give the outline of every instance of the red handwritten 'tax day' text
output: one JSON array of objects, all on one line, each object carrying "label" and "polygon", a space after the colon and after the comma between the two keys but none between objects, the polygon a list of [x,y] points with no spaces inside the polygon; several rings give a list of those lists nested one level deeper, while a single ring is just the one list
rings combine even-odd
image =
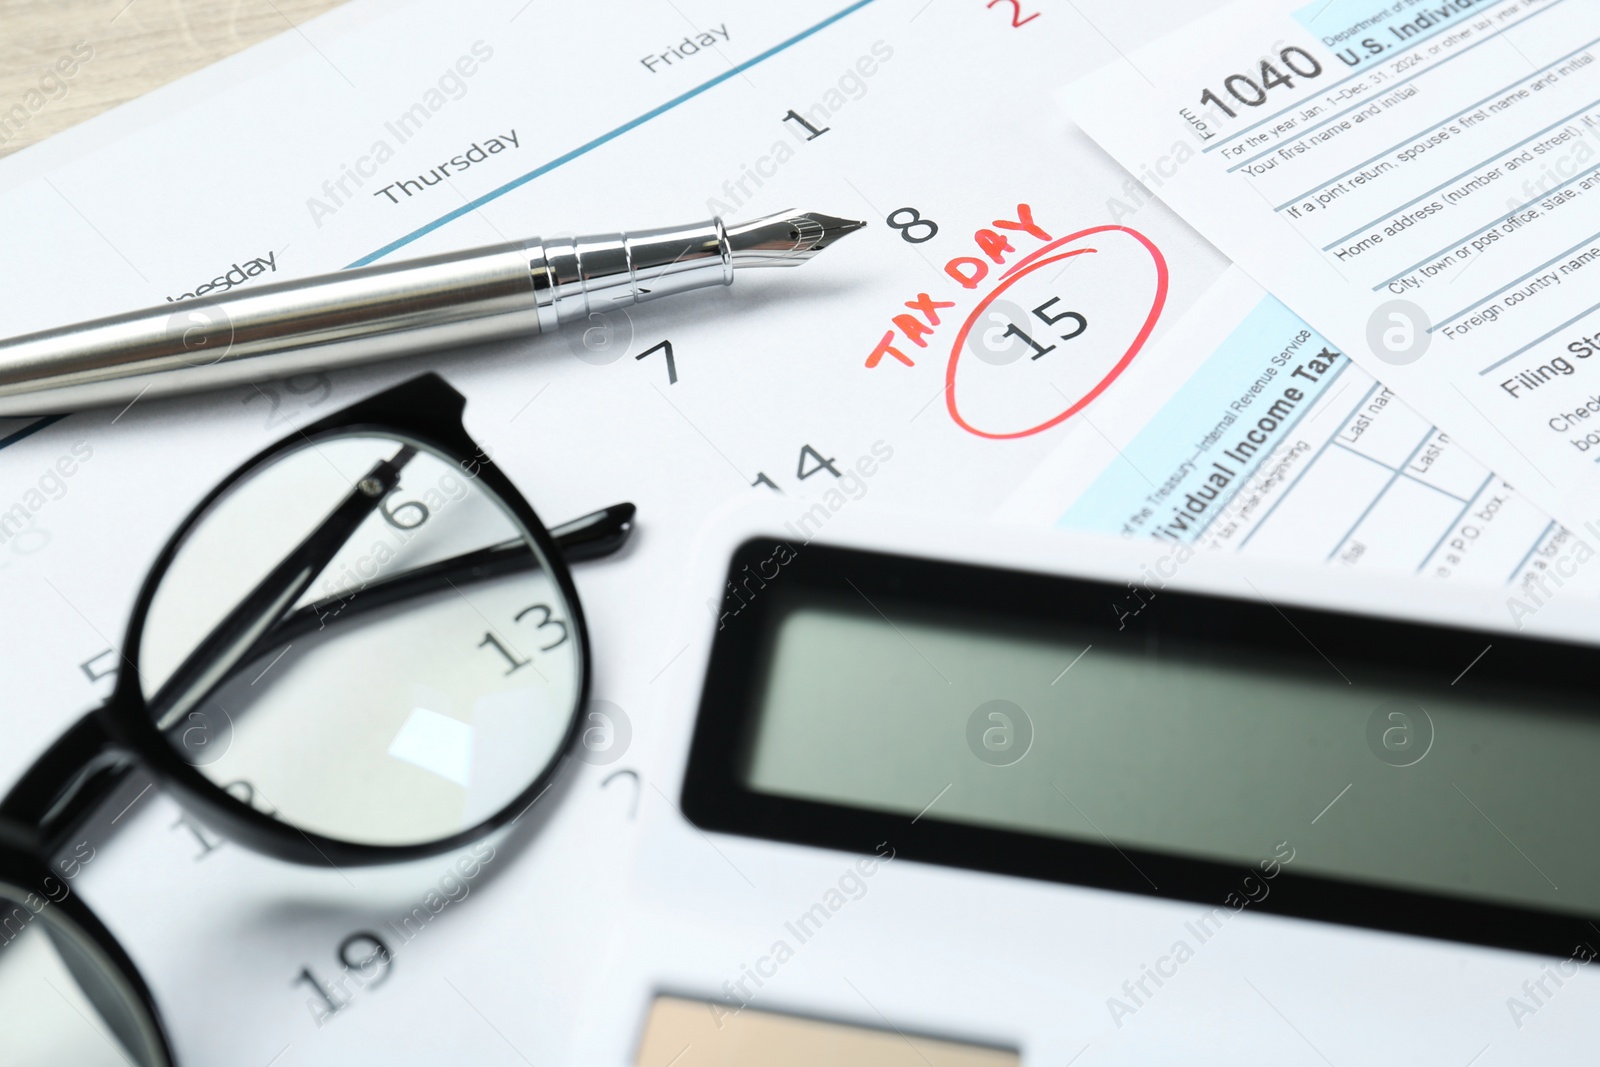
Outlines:
[{"label": "red handwritten 'tax day' text", "polygon": [[[974,240],[982,256],[957,256],[945,263],[944,272],[965,289],[975,289],[991,271],[991,265],[1004,266],[1007,256],[1018,251],[1003,231],[1027,235],[1043,243],[1051,241],[1051,236],[1034,222],[1030,206],[1024,202],[1016,207],[1016,220],[994,219],[991,228],[981,228],[974,233]],[[919,314],[901,313],[890,318],[894,328],[886,332],[866,360],[866,368],[875,368],[887,354],[907,366],[915,366],[914,360],[896,345],[910,344],[922,349],[927,347],[927,339],[941,323],[939,310],[955,307],[955,302],[936,300],[927,293],[918,293],[915,299],[905,302],[905,307]]]}]

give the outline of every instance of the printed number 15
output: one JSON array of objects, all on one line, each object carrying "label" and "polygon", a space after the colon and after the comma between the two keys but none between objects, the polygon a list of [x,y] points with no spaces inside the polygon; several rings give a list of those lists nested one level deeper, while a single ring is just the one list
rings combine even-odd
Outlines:
[{"label": "printed number 15", "polygon": [[[1070,332],[1058,335],[1061,340],[1071,340],[1082,334],[1088,326],[1084,316],[1074,311],[1066,311],[1053,315],[1049,314],[1049,309],[1061,299],[1053,297],[1032,310],[1032,314],[1048,325],[1053,326],[1065,319],[1071,319],[1072,325],[1068,328]],[[1058,347],[1054,344],[1042,346],[1031,336],[1015,324],[1008,324],[1007,328],[1002,336],[1016,336],[1035,351],[1031,358],[1036,360]]]}]

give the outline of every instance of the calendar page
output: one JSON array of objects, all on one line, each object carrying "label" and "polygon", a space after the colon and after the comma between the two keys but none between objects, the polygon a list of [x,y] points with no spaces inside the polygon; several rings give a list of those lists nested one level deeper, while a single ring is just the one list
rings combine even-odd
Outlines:
[{"label": "calendar page", "polygon": [[[229,843],[140,778],[106,812],[77,888],[116,933],[149,979],[185,1062],[562,1062],[611,945],[636,807],[664,801],[633,763],[653,742],[663,691],[689,641],[664,614],[695,529],[720,506],[770,496],[800,538],[814,537],[846,509],[901,510],[939,518],[992,511],[1219,276],[1225,261],[1101,153],[1048,102],[1066,72],[1116,54],[1071,9],[924,0],[769,5],[473,3],[439,7],[356,2],[0,163],[0,198],[8,220],[0,330],[11,335],[152,304],[172,303],[315,273],[498,242],[816,208],[869,224],[803,268],[740,275],[733,286],[630,308],[564,334],[284,379],[212,394],[0,423],[0,587],[5,590],[6,780],[111,689],[135,589],[163,542],[204,493],[249,455],[343,405],[424,370],[437,370],[467,396],[466,425],[551,525],[621,500],[638,504],[637,537],[621,558],[576,568],[595,650],[594,694],[615,743],[570,775],[488,852],[364,871],[295,868]],[[1137,205],[1130,217],[1108,218],[1112,202]]]}]

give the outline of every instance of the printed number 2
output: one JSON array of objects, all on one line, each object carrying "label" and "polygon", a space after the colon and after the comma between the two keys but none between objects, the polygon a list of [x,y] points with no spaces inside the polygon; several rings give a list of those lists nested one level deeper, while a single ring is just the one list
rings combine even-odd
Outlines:
[{"label": "printed number 2", "polygon": [[1012,19],[1012,28],[1018,28],[1039,17],[1040,11],[1023,18],[1019,0],[990,0],[985,9],[992,9],[998,4],[1009,3],[1013,10]]}]

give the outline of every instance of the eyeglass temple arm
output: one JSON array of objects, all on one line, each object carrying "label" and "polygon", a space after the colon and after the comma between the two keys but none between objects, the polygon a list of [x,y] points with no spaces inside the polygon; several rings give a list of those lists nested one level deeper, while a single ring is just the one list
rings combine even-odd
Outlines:
[{"label": "eyeglass temple arm", "polygon": [[550,529],[549,533],[562,557],[569,563],[585,562],[610,556],[625,546],[633,531],[633,525],[637,510],[635,504],[623,502],[600,509]]},{"label": "eyeglass temple arm", "polygon": [[196,645],[146,703],[159,728],[165,731],[177,723],[228,675],[262,635],[276,625],[355,532],[398,484],[402,470],[417,453],[411,446],[401,446],[390,459],[378,461],[312,531],[285,555]]},{"label": "eyeglass temple arm", "polygon": [[[134,765],[131,757],[115,748],[96,712],[90,712],[81,718],[43,753],[0,802],[0,840],[51,857],[60,851],[94,811],[117,789]],[[570,564],[604,558],[620,550],[631,536],[636,509],[632,503],[617,503],[550,529],[556,547]],[[522,542],[513,542],[523,553],[528,554]]]},{"label": "eyeglass temple arm", "polygon": [[[526,540],[517,538],[364,583],[352,590],[308,603],[284,615],[237,662],[237,669],[306,634],[326,629],[329,623],[454,587],[539,568],[541,562]],[[636,507],[626,502],[609,506],[553,528],[550,533],[562,557],[570,564],[603,558],[620,550],[631,536]]]}]

